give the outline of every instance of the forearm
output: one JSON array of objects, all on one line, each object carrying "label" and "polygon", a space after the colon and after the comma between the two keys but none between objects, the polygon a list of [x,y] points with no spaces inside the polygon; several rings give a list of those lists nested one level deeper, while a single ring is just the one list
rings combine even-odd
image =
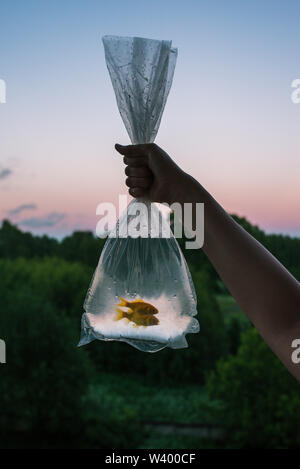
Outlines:
[{"label": "forearm", "polygon": [[270,346],[292,372],[300,378],[300,369],[293,365],[290,358],[292,352],[291,345],[292,340],[300,337],[300,287],[297,281],[280,263],[277,259],[239,225],[222,208],[199,183],[192,182],[189,196],[190,202],[204,202],[205,222],[205,233],[203,250],[214,266],[230,292],[240,306]]}]

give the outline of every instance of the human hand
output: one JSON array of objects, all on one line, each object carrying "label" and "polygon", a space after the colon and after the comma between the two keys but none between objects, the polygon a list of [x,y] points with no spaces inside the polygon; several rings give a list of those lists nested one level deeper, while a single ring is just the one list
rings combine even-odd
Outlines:
[{"label": "human hand", "polygon": [[126,184],[129,188],[129,193],[134,197],[147,197],[153,202],[166,202],[170,204],[174,202],[182,202],[186,200],[186,192],[192,182],[197,184],[195,180],[177,166],[167,153],[154,143],[148,144],[140,144],[123,146],[116,143],[115,149],[124,156],[123,160],[126,166],[125,173],[127,177]]}]

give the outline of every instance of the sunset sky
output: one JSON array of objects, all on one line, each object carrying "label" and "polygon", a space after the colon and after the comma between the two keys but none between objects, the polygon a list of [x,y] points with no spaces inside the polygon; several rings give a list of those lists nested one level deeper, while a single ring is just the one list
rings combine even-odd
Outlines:
[{"label": "sunset sky", "polygon": [[122,159],[114,149],[114,143],[130,144],[118,110],[105,62],[101,37],[107,34],[171,40],[179,50],[173,83],[156,141],[186,171],[193,175],[229,211],[245,217],[267,231],[300,236],[300,105],[293,104],[291,98],[293,80],[300,77],[300,1],[198,1],[140,0],[136,1],[66,0],[2,0],[0,4],[0,76],[7,84],[7,104],[0,104],[0,219],[8,218],[23,229],[59,237],[78,229],[95,229],[97,224],[96,207],[101,202],[117,202],[119,193],[125,193]]}]

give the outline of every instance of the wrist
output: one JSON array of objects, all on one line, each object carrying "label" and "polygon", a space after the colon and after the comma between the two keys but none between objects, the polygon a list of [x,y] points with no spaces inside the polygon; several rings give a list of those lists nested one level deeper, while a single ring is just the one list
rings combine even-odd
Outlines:
[{"label": "wrist", "polygon": [[179,198],[177,201],[181,203],[207,203],[210,197],[210,195],[199,182],[187,173],[185,173],[180,185],[180,193]]}]

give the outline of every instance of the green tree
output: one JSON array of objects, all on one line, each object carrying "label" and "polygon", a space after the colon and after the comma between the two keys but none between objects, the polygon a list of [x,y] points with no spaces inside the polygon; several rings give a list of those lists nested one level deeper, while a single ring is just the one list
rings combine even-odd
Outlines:
[{"label": "green tree", "polygon": [[300,444],[300,435],[297,429],[300,417],[300,404],[299,385],[275,356],[253,327],[242,335],[241,345],[236,356],[230,356],[219,361],[216,370],[208,376],[207,386],[210,396],[222,400],[225,406],[223,421],[226,431],[226,441],[229,446],[247,448],[297,448]]},{"label": "green tree", "polygon": [[77,332],[73,322],[69,318],[59,315],[54,306],[38,291],[25,286],[21,287],[19,285],[7,292],[1,286],[0,321],[1,337],[5,340],[7,347],[7,362],[1,369],[0,391],[1,399],[0,431],[3,435],[12,432],[38,432],[42,435],[76,435],[81,429],[82,397],[92,376],[92,366],[85,351],[76,349]]},{"label": "green tree", "polygon": [[71,263],[59,258],[54,257],[50,258],[47,257],[42,259],[37,258],[29,260],[24,258],[19,258],[14,260],[6,259],[0,259],[0,270],[2,278],[2,286],[9,290],[26,285],[32,288],[33,291],[40,292],[55,306],[57,312],[76,318],[78,322],[83,311],[83,303],[91,278],[93,272],[91,268],[78,262]]},{"label": "green tree", "polygon": [[103,247],[106,239],[96,239],[92,232],[88,231],[81,232],[77,231],[71,235],[64,238],[61,242],[59,249],[59,255],[63,258],[69,261],[73,262],[77,261],[95,268],[96,267]]},{"label": "green tree", "polygon": [[0,258],[9,258],[14,259],[18,257],[33,258],[31,257],[51,256],[57,254],[58,245],[58,241],[45,235],[43,236],[34,236],[30,233],[25,233],[20,230],[15,225],[11,224],[8,220],[4,220],[0,232]]}]

